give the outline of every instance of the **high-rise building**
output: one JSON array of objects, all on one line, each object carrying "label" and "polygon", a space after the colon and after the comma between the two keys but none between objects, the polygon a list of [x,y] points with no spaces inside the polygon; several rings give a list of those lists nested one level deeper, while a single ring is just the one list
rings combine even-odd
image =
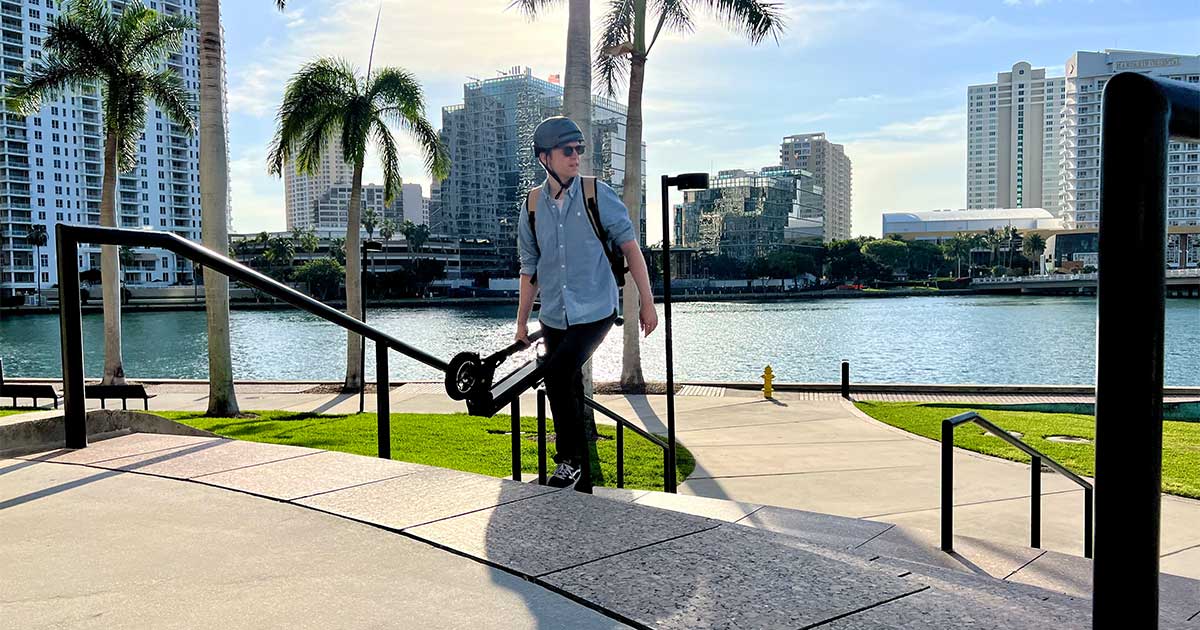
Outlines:
[{"label": "high-rise building", "polygon": [[1042,208],[1053,214],[1058,212],[1058,167],[1057,132],[1061,128],[1062,112],[1066,90],[1064,77],[1047,78],[1045,68],[1033,68],[1030,63],[1022,61],[1013,65],[1010,71],[998,73],[995,83],[968,86],[967,95],[968,130],[967,145],[967,209],[1017,208]]},{"label": "high-rise building", "polygon": [[[320,195],[301,229],[310,228],[318,230],[345,230],[348,222],[349,202],[353,191],[352,184],[335,184]],[[364,213],[369,209],[374,210],[380,223],[385,219],[390,219],[398,226],[403,222],[402,199],[397,195],[390,204],[385,202],[386,196],[384,186],[375,184],[363,184],[360,198],[361,208]]]},{"label": "high-rise building", "polygon": [[420,184],[403,184],[402,189],[402,199],[403,219],[418,225],[424,224],[428,225],[428,212],[424,202],[422,187]]},{"label": "high-rise building", "polygon": [[[451,155],[450,177],[431,188],[430,222],[433,233],[463,238],[492,240],[497,243],[501,254],[515,261],[516,229],[519,209],[523,206],[527,191],[545,180],[545,173],[532,152],[532,132],[544,118],[561,114],[563,86],[534,77],[530,69],[513,68],[508,74],[487,80],[474,80],[464,85],[464,103],[443,108],[441,137]],[[609,99],[593,96],[591,137],[586,142],[593,173],[621,193],[624,179],[626,107]],[[643,182],[641,222],[641,242],[645,242],[645,195]]]},{"label": "high-rise building", "polygon": [[842,145],[830,142],[824,133],[810,133],[784,137],[780,151],[780,163],[784,169],[802,169],[812,173],[824,191],[824,230],[826,241],[851,239],[852,217],[852,164]]},{"label": "high-rise building", "polygon": [[775,166],[755,171],[739,170],[723,170],[710,180],[710,186],[707,190],[684,191],[684,203],[676,207],[674,222],[674,242],[681,247],[693,247],[742,260],[765,256],[790,242],[810,241],[810,246],[828,240],[824,232],[826,209],[822,188],[813,174],[807,171]]},{"label": "high-rise building", "polygon": [[[54,226],[58,223],[99,225],[104,146],[102,86],[91,84],[65,90],[58,98],[48,99],[38,113],[22,118],[0,107],[0,125],[5,129],[0,141],[0,297],[31,293],[39,282],[44,289],[57,281]],[[188,134],[150,101],[143,136],[138,144],[138,166],[117,177],[117,225],[171,231],[191,240],[200,241],[200,212],[197,138]],[[0,27],[3,31],[1,77],[6,86],[25,74],[33,65],[46,62],[42,47],[49,26],[60,11],[58,3],[33,0],[3,0]],[[164,285],[192,282],[192,263],[165,250],[134,249],[134,264],[122,266],[126,283]],[[176,71],[192,95],[199,94],[198,39],[195,30],[187,32],[180,52],[170,55],[162,67]],[[196,19],[195,0],[159,0],[157,11]],[[100,268],[100,248],[85,245],[78,250],[81,269]],[[34,225],[45,226],[49,242],[38,251],[26,239]],[[113,2],[119,12],[122,2]]]},{"label": "high-rise building", "polygon": [[[1060,207],[1066,227],[1076,229],[1097,229],[1099,224],[1099,178],[1101,99],[1104,85],[1114,74],[1128,71],[1200,84],[1200,56],[1118,50],[1105,50],[1101,52],[1076,52],[1066,62],[1066,96],[1063,107],[1064,120],[1060,135]],[[1200,143],[1171,142],[1168,151],[1167,211],[1169,227],[1200,226]],[[1180,233],[1171,234],[1175,248],[1180,249]],[[1200,253],[1200,239],[1191,239],[1198,242],[1193,248]]]},{"label": "high-rise building", "polygon": [[[288,161],[284,169],[285,193],[286,225],[289,230],[311,228],[332,229],[340,226],[319,223],[318,205],[327,198],[331,189],[336,186],[351,186],[353,179],[353,166],[342,159],[343,151],[340,137],[336,134],[326,139],[322,147],[320,162],[314,174],[301,173],[294,158]],[[345,225],[344,220],[340,227],[344,229]]]},{"label": "high-rise building", "polygon": [[427,197],[423,197],[421,206],[422,210],[420,225],[430,225],[431,198]]}]

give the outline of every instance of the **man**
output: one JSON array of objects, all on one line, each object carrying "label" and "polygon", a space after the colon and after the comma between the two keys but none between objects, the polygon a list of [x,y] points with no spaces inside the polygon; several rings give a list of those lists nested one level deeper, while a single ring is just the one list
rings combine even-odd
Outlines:
[{"label": "man", "polygon": [[[520,294],[515,339],[528,343],[527,324],[535,294],[540,290],[541,304],[539,315],[547,350],[543,371],[556,433],[556,469],[548,485],[592,492],[589,450],[585,434],[582,376],[581,369],[611,329],[619,308],[617,283],[605,251],[590,221],[578,167],[585,149],[583,135],[576,123],[565,117],[551,117],[540,123],[534,134],[534,153],[548,175],[543,185],[531,192],[519,218]],[[626,208],[613,189],[597,179],[596,198],[600,221],[609,242],[623,253],[641,298],[639,322],[645,336],[658,326],[646,265]],[[530,210],[534,215],[531,227]]]}]

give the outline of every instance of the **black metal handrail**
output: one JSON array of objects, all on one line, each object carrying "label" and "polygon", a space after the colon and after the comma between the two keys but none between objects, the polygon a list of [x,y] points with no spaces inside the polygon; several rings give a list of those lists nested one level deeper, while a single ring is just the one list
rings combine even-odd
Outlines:
[{"label": "black metal handrail", "polygon": [[[390,380],[387,363],[389,348],[444,372],[448,367],[447,363],[252,269],[172,233],[107,227],[71,225],[59,223],[56,227],[59,287],[70,287],[79,285],[79,270],[76,264],[78,244],[85,243],[166,249],[251,286],[345,329],[372,340],[376,348],[378,457],[390,459]],[[87,446],[85,412],[81,301],[78,291],[60,291],[59,305],[62,346],[64,417],[67,448],[82,448]]]},{"label": "black metal handrail", "polygon": [[1041,468],[1044,464],[1075,483],[1084,489],[1084,557],[1093,558],[1093,514],[1094,488],[1091,484],[1052,459],[981,416],[975,412],[966,412],[941,421],[941,549],[946,552],[953,552],[953,476],[954,431],[960,425],[970,422],[979,425],[1031,457],[1031,547],[1040,549],[1041,513]]},{"label": "black metal handrail", "polygon": [[[625,418],[590,398],[585,396],[583,400],[585,405],[615,421],[617,426],[616,437],[617,458],[616,462],[617,488],[624,488],[624,429],[628,428],[661,449],[663,453],[664,491],[675,492],[674,486],[668,483],[669,477],[674,471],[669,464],[669,456],[672,451],[669,442],[631,423]],[[544,485],[547,481],[546,440],[546,391],[540,387],[537,391],[538,421],[538,483]],[[514,442],[514,471],[519,470],[519,455]],[[514,420],[514,436],[518,430]]]}]

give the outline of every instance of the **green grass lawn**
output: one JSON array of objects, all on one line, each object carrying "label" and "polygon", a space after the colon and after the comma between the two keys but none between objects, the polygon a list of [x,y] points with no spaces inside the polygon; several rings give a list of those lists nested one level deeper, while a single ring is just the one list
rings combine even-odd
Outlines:
[{"label": "green grass lawn", "polygon": [[[391,431],[392,458],[399,460],[501,477],[511,476],[511,452],[510,419],[507,415],[484,418],[460,414],[392,414]],[[255,411],[256,418],[208,418],[197,412],[159,411],[157,415],[229,438],[308,447],[373,456],[377,453],[375,414],[329,415],[275,411]],[[663,461],[662,450],[631,431],[625,431],[625,484],[627,488],[663,490]],[[606,486],[616,487],[616,427],[600,425],[597,448]],[[522,470],[529,473],[537,472],[537,420],[532,417],[522,417]],[[677,476],[681,482],[694,470],[694,460],[686,449],[677,447]],[[552,473],[554,448],[552,421],[548,421],[548,467]]]},{"label": "green grass lawn", "polygon": [[[1094,476],[1094,445],[1090,443],[1065,443],[1046,440],[1046,436],[1061,435],[1095,439],[1095,416],[1070,413],[1055,413],[1003,410],[994,406],[959,403],[889,403],[868,401],[855,403],[858,408],[872,417],[888,424],[939,441],[942,420],[967,411],[975,411],[988,420],[1006,430],[1023,434],[1022,440],[1075,473],[1089,477]],[[1200,499],[1200,422],[1163,421],[1163,453],[1162,486],[1164,492],[1185,497]],[[1031,458],[997,437],[984,436],[984,428],[972,423],[959,426],[955,432],[955,446],[977,452],[1016,461],[1029,462]]]},{"label": "green grass lawn", "polygon": [[35,411],[39,411],[39,409],[33,408],[13,408],[10,407],[6,408],[0,408],[0,417],[17,414],[30,412]]}]

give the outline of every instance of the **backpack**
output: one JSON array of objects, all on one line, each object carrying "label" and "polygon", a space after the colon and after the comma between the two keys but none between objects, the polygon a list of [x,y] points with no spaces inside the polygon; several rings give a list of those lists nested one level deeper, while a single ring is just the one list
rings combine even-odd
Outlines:
[{"label": "backpack", "polygon": [[[618,288],[624,287],[625,281],[625,275],[628,270],[623,253],[617,248],[613,247],[601,222],[599,212],[597,198],[597,185],[595,177],[580,177],[581,181],[588,218],[595,234],[600,241],[605,255],[608,261]],[[542,188],[538,187],[531,190],[528,195],[526,205],[530,227],[534,237],[534,246],[540,255],[540,246],[537,241],[535,216],[538,198]],[[534,285],[537,281],[536,271],[531,280]]]}]

